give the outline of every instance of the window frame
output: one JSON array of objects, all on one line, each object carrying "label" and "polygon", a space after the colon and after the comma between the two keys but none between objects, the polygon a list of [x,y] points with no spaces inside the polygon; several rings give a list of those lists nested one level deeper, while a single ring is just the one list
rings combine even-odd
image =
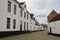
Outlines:
[{"label": "window frame", "polygon": [[26,18],[26,12],[24,12],[24,18]]},{"label": "window frame", "polygon": [[25,32],[26,23],[25,21],[24,24],[24,30]]},{"label": "window frame", "polygon": [[29,16],[27,13],[27,20]]},{"label": "window frame", "polygon": [[28,29],[28,22],[27,24],[27,31]]},{"label": "window frame", "polygon": [[14,14],[16,14],[17,7],[14,3]]},{"label": "window frame", "polygon": [[8,12],[11,12],[11,3],[12,2],[8,1]]},{"label": "window frame", "polygon": [[20,15],[22,18],[23,14],[22,16],[23,13],[23,10],[21,8],[20,13],[21,11]]},{"label": "window frame", "polygon": [[16,19],[13,19],[13,29],[16,29]]},{"label": "window frame", "polygon": [[10,29],[10,20],[12,19],[8,18],[7,19],[7,29]]}]

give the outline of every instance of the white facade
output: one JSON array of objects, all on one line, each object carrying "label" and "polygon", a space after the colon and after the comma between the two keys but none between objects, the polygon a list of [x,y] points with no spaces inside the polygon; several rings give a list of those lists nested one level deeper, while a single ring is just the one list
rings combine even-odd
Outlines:
[{"label": "white facade", "polygon": [[35,23],[35,22],[31,17],[30,19],[30,31],[34,31]]},{"label": "white facade", "polygon": [[41,24],[40,26],[40,30],[44,30],[43,26]]},{"label": "white facade", "polygon": [[[20,15],[19,12],[20,14],[19,9],[18,3],[17,3],[13,0],[9,0],[11,2],[12,2],[11,8],[11,12],[8,12],[7,8],[8,9],[8,0],[4,0],[0,0],[0,6],[1,4],[0,9],[0,31],[19,31],[20,30],[20,26],[19,21],[20,23],[19,19]],[[10,29],[7,29],[7,17],[11,19],[10,25]],[[13,19],[16,19],[17,23],[16,21],[16,29],[13,29]],[[17,7],[16,16],[14,13],[14,3]]]},{"label": "white facade", "polygon": [[[30,25],[29,24],[30,24],[30,14],[29,13],[27,13],[27,10],[24,8],[24,5],[27,5],[24,3],[23,5],[21,5],[24,10],[22,10],[23,11],[22,17],[20,17],[20,21],[22,21],[22,31],[24,31],[24,30],[26,31],[29,30]],[[26,25],[24,26],[24,21],[26,23]],[[27,23],[28,23],[28,29],[27,29]],[[27,15],[28,15],[28,19],[27,19]],[[25,18],[24,18],[24,15],[25,15]],[[25,27],[25,28],[24,28]]]},{"label": "white facade", "polygon": [[35,31],[39,31],[41,29],[39,27],[41,26],[35,25]]},{"label": "white facade", "polygon": [[[48,24],[48,31],[50,34],[50,32],[54,34],[60,34],[60,19],[59,21],[55,21]],[[50,30],[50,28],[51,28],[51,29]]]},{"label": "white facade", "polygon": [[38,25],[36,25],[36,21],[32,19],[30,21],[30,31],[39,31],[40,30],[40,26]]},{"label": "white facade", "polygon": [[[0,33],[1,31],[35,31],[40,29],[40,27],[37,27],[37,25],[35,25],[35,20],[34,20],[30,18],[30,14],[27,12],[27,10],[26,10],[25,6],[27,5],[25,3],[21,5],[17,2],[13,0],[0,0]],[[10,18],[10,29],[7,29],[7,18]],[[8,1],[10,1],[11,2],[11,12],[8,12]],[[13,19],[15,19],[16,20],[16,24],[15,27],[17,27],[15,29],[13,28]],[[14,5],[16,5],[16,14],[14,14]],[[21,10],[22,10],[22,14],[21,14]],[[20,8],[19,5],[21,6]],[[21,8],[21,7],[23,7]],[[21,15],[23,15],[21,16]],[[24,23],[26,23],[24,24]],[[21,25],[23,25],[21,26]],[[23,9],[22,8],[23,8]],[[28,16],[27,16],[28,15]],[[27,25],[28,24],[28,25]]]},{"label": "white facade", "polygon": [[[23,10],[23,9],[20,8],[18,3],[13,0],[0,0],[0,4],[1,6],[0,6],[0,31],[20,31],[20,21],[22,21],[22,31],[24,31],[24,22],[26,22],[26,27],[25,27],[25,30],[27,30],[27,22],[29,24],[30,19],[29,19],[30,15],[28,13],[26,13],[26,18],[24,18],[24,12],[26,12],[26,9]],[[11,12],[8,12],[7,8],[8,9],[8,1],[10,1],[11,2]],[[10,18],[11,20],[10,20],[10,29],[7,29],[7,18]],[[13,29],[13,19],[16,19],[16,29]],[[14,3],[16,5],[16,14],[14,14]],[[23,13],[22,13],[22,17],[21,17],[21,10],[23,11]],[[28,19],[27,19],[27,14],[28,14]],[[24,3],[23,5],[25,5]],[[1,4],[2,4],[2,5]],[[29,26],[29,25],[28,26]]]}]

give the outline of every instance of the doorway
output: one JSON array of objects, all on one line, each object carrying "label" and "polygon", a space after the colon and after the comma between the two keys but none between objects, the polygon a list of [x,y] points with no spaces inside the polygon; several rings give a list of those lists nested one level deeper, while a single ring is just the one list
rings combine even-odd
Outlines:
[{"label": "doorway", "polygon": [[22,24],[20,24],[20,30],[22,33]]},{"label": "doorway", "polygon": [[52,32],[52,28],[50,26],[50,35]]}]

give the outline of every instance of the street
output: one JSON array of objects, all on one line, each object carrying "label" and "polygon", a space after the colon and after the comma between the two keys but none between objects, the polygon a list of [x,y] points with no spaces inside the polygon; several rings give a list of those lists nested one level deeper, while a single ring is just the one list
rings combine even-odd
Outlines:
[{"label": "street", "polygon": [[46,31],[38,31],[40,32],[35,32],[24,34],[22,34],[14,36],[2,38],[0,38],[0,40],[60,40],[60,37],[49,35],[48,35]]}]

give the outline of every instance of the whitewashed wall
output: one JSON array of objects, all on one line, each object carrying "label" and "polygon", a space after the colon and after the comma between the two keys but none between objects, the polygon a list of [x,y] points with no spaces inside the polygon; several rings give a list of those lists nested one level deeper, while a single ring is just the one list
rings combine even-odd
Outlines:
[{"label": "whitewashed wall", "polygon": [[37,30],[37,26],[35,24],[35,20],[31,19],[30,20],[30,31],[36,31]]},{"label": "whitewashed wall", "polygon": [[[24,3],[23,5],[21,5],[23,7],[24,10],[23,10],[23,16],[22,17],[20,17],[20,21],[22,21],[23,22],[23,24],[22,24],[23,26],[22,26],[22,29],[24,31],[24,22],[26,22],[26,27],[25,27],[25,31],[27,31],[27,23],[28,23],[28,30],[30,30],[30,14],[26,12],[27,11],[26,8],[24,8],[24,5],[26,5],[26,3]],[[24,12],[26,12],[26,18],[24,18]],[[27,14],[28,14],[28,19],[27,19]]]},{"label": "whitewashed wall", "polygon": [[50,26],[52,29],[52,33],[56,34],[60,34],[60,19],[59,21],[55,21],[48,24],[48,31],[50,34]]},{"label": "whitewashed wall", "polygon": [[[13,0],[10,0],[9,1],[11,1],[11,12],[12,13],[8,12],[8,1],[9,0],[0,0],[0,31],[20,31],[20,21],[22,21],[22,31],[24,31],[24,22],[26,22],[26,25],[25,30],[27,30],[27,22],[29,25],[28,26],[28,30],[33,31],[38,30],[37,26],[35,25],[35,21],[31,19],[30,18],[30,13],[28,16],[29,16],[27,20],[27,15],[29,13],[26,13],[26,18],[24,18],[24,12],[26,12],[26,8],[25,10],[24,5],[25,5],[27,4],[23,4],[22,7],[24,8],[23,12],[22,16],[23,14],[22,18],[20,15],[22,14],[20,14],[22,9],[18,6],[20,5]],[[9,17],[11,19],[10,28],[11,29],[7,29],[7,17]],[[16,19],[16,29],[13,29],[13,19]],[[17,11],[16,16],[14,13],[14,3],[17,7]],[[32,24],[30,24],[30,19],[31,21]]]},{"label": "whitewashed wall", "polygon": [[41,24],[40,26],[40,30],[44,30],[43,26]]},{"label": "whitewashed wall", "polygon": [[[19,31],[20,29],[20,27],[19,20],[18,20],[20,15],[19,14],[19,8],[18,3],[14,2],[16,1],[10,0],[9,1],[11,1],[12,5],[11,6],[11,12],[12,13],[8,12],[7,8],[8,9],[8,0],[0,0],[0,6],[1,4],[0,9],[0,31]],[[10,29],[7,29],[7,17],[11,18],[11,20]],[[17,23],[16,21],[16,29],[13,29],[13,19],[16,19]],[[14,5],[15,3],[17,7],[17,12],[15,16],[14,14],[14,7],[13,9]]]}]

